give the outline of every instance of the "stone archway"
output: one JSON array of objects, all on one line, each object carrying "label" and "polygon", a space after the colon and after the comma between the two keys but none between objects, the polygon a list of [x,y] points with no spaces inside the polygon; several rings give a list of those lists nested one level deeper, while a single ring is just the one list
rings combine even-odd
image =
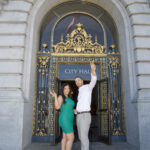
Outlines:
[{"label": "stone archway", "polygon": [[[122,61],[122,70],[125,94],[125,104],[127,127],[127,141],[133,145],[137,145],[138,141],[138,119],[135,119],[135,122],[129,122],[132,120],[133,116],[137,118],[136,105],[131,104],[131,101],[135,98],[136,92],[136,87],[135,70],[134,61],[133,48],[131,34],[130,21],[128,17],[127,13],[125,9],[119,1],[109,1],[109,2],[104,0],[98,1],[95,0],[92,2],[104,8],[108,13],[112,15],[112,17],[114,20],[118,29],[119,35],[119,39]],[[28,102],[24,104],[24,117],[23,140],[23,147],[25,147],[31,142],[32,120],[32,101],[34,94],[34,80],[36,64],[35,65],[36,59],[36,52],[39,46],[39,32],[42,21],[44,17],[48,12],[51,9],[55,6],[64,1],[59,0],[57,1],[51,1],[51,2],[44,0],[43,1],[37,0],[33,8],[30,12],[30,15],[28,19],[27,35],[26,40],[25,61],[24,66],[24,70],[23,87],[24,95]]]}]

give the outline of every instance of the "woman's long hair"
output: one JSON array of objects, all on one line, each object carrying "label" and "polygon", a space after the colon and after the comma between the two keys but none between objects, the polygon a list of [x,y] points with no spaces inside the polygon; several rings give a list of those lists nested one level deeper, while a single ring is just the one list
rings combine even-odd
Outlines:
[{"label": "woman's long hair", "polygon": [[68,95],[69,98],[72,98],[71,92],[71,88],[69,84],[68,83],[64,83],[62,87],[61,94],[63,98],[63,102],[65,105],[66,101],[65,100],[66,96],[64,94],[64,88],[67,86],[69,86],[70,91]]}]

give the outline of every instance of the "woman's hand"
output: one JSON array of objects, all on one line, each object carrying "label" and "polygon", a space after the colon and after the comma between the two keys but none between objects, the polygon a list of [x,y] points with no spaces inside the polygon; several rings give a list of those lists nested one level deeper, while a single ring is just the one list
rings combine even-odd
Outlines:
[{"label": "woman's hand", "polygon": [[60,109],[61,106],[63,102],[63,100],[62,96],[58,96],[57,98],[57,94],[53,91],[50,91],[50,93],[54,98],[54,103],[55,109],[58,109],[56,110]]},{"label": "woman's hand", "polygon": [[77,113],[76,109],[73,109],[75,116]]},{"label": "woman's hand", "polygon": [[57,97],[57,95],[54,91],[50,91],[50,93],[53,97]]}]

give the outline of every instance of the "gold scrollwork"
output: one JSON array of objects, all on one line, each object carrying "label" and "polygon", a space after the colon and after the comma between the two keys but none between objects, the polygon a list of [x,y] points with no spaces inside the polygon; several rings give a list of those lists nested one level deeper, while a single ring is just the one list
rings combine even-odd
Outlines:
[{"label": "gold scrollwork", "polygon": [[47,136],[47,134],[42,132],[41,130],[40,132],[36,133],[36,136]]},{"label": "gold scrollwork", "polygon": [[76,28],[69,34],[67,34],[67,39],[65,43],[63,41],[63,35],[61,35],[61,42],[60,42],[55,45],[53,45],[54,53],[75,53],[98,54],[106,54],[105,50],[105,46],[99,44],[97,40],[97,36],[95,36],[95,40],[94,44],[92,41],[92,37],[91,34],[87,34],[86,30],[83,28],[83,24],[78,23],[77,25],[76,23]]},{"label": "gold scrollwork", "polygon": [[117,76],[116,75],[119,71],[120,62],[118,57],[110,57],[109,59],[108,57],[109,64],[108,64],[111,69],[112,69],[113,75],[113,76]]},{"label": "gold scrollwork", "polygon": [[43,77],[45,74],[45,72],[49,71],[46,69],[48,61],[49,61],[50,57],[48,56],[39,56],[38,59],[39,59],[40,67],[39,72],[43,73],[42,74]]}]

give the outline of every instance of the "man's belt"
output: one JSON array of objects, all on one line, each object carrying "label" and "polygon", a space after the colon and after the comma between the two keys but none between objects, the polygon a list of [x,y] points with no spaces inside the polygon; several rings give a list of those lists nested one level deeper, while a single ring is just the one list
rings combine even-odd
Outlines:
[{"label": "man's belt", "polygon": [[90,111],[83,111],[81,112],[77,112],[77,116],[79,114],[87,113],[90,113]]}]

